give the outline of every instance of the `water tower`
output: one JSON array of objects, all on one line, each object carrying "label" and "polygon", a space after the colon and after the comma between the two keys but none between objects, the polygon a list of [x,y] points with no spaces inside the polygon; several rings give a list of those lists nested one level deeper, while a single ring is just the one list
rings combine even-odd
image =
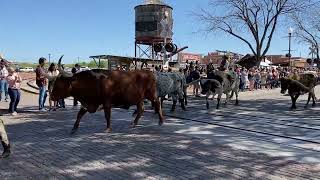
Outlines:
[{"label": "water tower", "polygon": [[158,59],[161,51],[165,41],[167,43],[172,43],[172,33],[167,33],[165,37],[163,35],[163,20],[166,20],[168,31],[172,32],[173,23],[172,12],[173,8],[165,4],[160,0],[145,0],[144,4],[136,6],[135,8],[135,57],[139,58]]}]

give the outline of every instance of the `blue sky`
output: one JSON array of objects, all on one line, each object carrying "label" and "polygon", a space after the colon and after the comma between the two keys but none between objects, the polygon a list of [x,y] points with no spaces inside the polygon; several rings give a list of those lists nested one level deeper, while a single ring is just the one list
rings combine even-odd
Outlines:
[{"label": "blue sky", "polygon": [[[48,53],[51,53],[53,59],[57,59],[61,54],[65,54],[64,61],[68,63],[72,63],[77,61],[77,57],[88,60],[91,55],[109,54],[134,56],[134,7],[144,1],[142,0],[119,0],[115,1],[107,0],[0,0],[1,7],[0,24],[0,52],[6,58],[20,61],[37,62],[40,56],[48,57]],[[166,2],[174,8],[174,41],[179,47],[189,45],[187,52],[206,54],[216,50],[228,50],[245,54],[250,52],[246,45],[234,38],[220,33],[212,34],[196,33],[202,25],[190,13],[208,5],[208,0],[167,0]],[[283,32],[277,31],[274,37],[273,42],[268,54],[284,54],[284,50],[288,49],[288,40],[284,38],[287,34],[287,30]],[[296,42],[293,42],[292,46],[294,56],[308,56],[307,47]]]}]

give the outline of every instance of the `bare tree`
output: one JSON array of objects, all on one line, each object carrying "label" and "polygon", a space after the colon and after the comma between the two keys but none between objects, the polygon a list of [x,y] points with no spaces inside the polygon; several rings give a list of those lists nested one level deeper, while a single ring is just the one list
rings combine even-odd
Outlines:
[{"label": "bare tree", "polygon": [[270,46],[275,30],[279,24],[282,17],[295,12],[299,12],[309,6],[312,2],[312,0],[211,0],[209,8],[201,9],[200,13],[194,13],[198,18],[207,25],[204,30],[208,32],[222,31],[239,39],[245,43],[251,50],[255,57],[255,65],[258,65],[269,50]]},{"label": "bare tree", "polygon": [[[318,60],[320,56],[319,54],[320,48],[320,23],[319,19],[320,15],[320,11],[319,13],[320,7],[318,6],[314,6],[307,11],[303,13],[296,13],[292,16],[293,22],[293,24],[296,30],[296,36],[301,43],[304,43],[309,45],[314,48],[315,48],[316,53],[316,57]],[[320,63],[318,63],[318,67],[320,67]]]}]

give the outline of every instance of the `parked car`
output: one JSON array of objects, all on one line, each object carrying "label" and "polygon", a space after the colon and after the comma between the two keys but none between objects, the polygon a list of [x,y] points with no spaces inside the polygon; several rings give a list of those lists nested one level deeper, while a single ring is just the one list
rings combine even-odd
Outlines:
[{"label": "parked car", "polygon": [[80,71],[92,70],[90,68],[86,67],[80,67]]},{"label": "parked car", "polygon": [[71,74],[72,68],[68,67],[67,67],[64,69],[66,72],[70,72]]},{"label": "parked car", "polygon": [[24,68],[20,68],[19,71],[22,72],[34,72],[34,68],[32,67],[26,67]]}]

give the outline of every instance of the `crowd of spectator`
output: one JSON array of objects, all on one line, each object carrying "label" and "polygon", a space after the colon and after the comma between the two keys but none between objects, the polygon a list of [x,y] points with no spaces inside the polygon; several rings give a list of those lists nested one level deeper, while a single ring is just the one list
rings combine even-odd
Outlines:
[{"label": "crowd of spectator", "polygon": [[[186,62],[186,66],[184,70],[187,79],[187,83],[198,79],[202,76],[203,77],[211,78],[210,74],[217,70],[228,71],[234,71],[237,73],[240,80],[240,86],[239,88],[242,92],[247,91],[253,91],[263,89],[269,90],[271,89],[280,87],[279,79],[282,77],[288,77],[296,80],[299,76],[297,75],[304,72],[308,70],[303,68],[297,69],[298,68],[278,67],[255,67],[248,69],[235,65],[231,68],[229,67],[229,63],[225,57],[221,64],[217,67],[210,61],[208,65],[204,66],[201,65],[196,62]],[[198,91],[199,87],[197,84],[193,89],[193,93],[195,96],[199,96]]]}]

